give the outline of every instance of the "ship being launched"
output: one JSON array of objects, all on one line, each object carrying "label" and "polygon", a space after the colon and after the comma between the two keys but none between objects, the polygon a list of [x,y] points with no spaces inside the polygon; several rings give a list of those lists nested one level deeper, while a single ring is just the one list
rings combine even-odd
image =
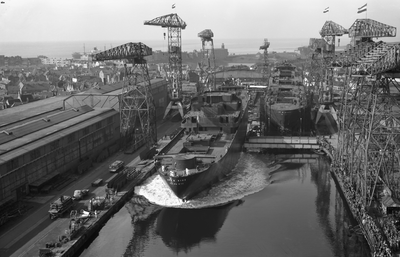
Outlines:
[{"label": "ship being launched", "polygon": [[311,99],[306,92],[306,90],[302,82],[302,78],[298,73],[295,66],[287,62],[283,62],[275,67],[274,71],[271,76],[270,85],[267,91],[264,104],[266,120],[265,121],[265,135],[299,136],[309,136],[313,130],[311,116],[311,109],[312,105]]},{"label": "ship being launched", "polygon": [[247,110],[248,94],[244,90],[239,93],[232,92],[212,91],[205,92],[192,99],[191,108],[189,112],[183,118],[180,132],[171,139],[167,139],[155,157],[158,168],[158,173],[179,199],[187,200],[192,198],[199,193],[221,179],[235,167],[240,157],[241,147],[245,139],[247,123]]}]

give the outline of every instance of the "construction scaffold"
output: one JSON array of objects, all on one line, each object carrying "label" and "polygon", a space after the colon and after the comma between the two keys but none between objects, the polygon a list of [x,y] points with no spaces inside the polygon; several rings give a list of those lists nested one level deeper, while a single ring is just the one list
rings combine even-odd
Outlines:
[{"label": "construction scaffold", "polygon": [[[390,37],[396,36],[396,28],[370,19],[357,19],[348,30],[330,20],[325,23],[320,33],[323,38],[310,40],[310,47],[314,50],[308,77],[309,82],[322,92],[319,104],[323,105],[332,101],[332,95],[334,84],[339,85],[340,99],[336,108],[339,129],[337,145],[332,153],[333,158],[331,168],[333,174],[339,183],[354,217],[358,222],[360,228],[370,247],[373,256],[392,256],[400,250],[400,233],[396,225],[400,222],[400,188],[399,180],[400,176],[400,105],[400,47],[399,43],[374,42],[371,38]],[[335,37],[347,34],[351,37],[351,43],[344,52],[335,53]]]}]

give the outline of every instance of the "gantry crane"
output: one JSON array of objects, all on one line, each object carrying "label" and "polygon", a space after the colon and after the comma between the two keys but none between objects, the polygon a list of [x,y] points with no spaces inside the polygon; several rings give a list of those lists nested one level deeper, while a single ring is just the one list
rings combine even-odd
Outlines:
[{"label": "gantry crane", "polygon": [[[333,80],[334,68],[332,65],[332,59],[335,53],[335,44],[337,36],[343,36],[344,34],[348,34],[348,30],[342,26],[332,21],[326,21],[322,28],[320,32],[322,39],[319,46],[315,49],[320,53],[319,60],[318,58],[312,59],[319,64],[312,65],[315,67],[319,66],[319,72],[322,72],[318,77],[322,79],[317,85],[317,89],[319,93],[318,101],[319,107],[315,121],[316,125],[317,124],[322,114],[328,111],[334,118],[337,123],[337,116],[336,111],[333,106]],[[325,86],[321,86],[324,82]]]},{"label": "gantry crane", "polygon": [[[400,105],[397,97],[400,93],[400,83],[395,80],[400,77],[400,43],[373,42],[372,38],[391,37],[396,36],[396,28],[370,19],[357,19],[348,30],[352,44],[345,52],[334,54],[332,58],[332,65],[346,70],[346,82],[342,91],[342,97],[338,118],[339,124],[338,147],[333,160],[334,168],[333,170],[349,189],[344,189],[351,193],[348,199],[357,199],[355,213],[359,222],[366,218],[367,212],[359,212],[360,209],[369,210],[373,205],[373,200],[380,198],[380,187],[387,187],[391,192],[391,197],[400,198],[400,186],[397,181],[395,173],[400,169],[400,129],[400,122],[399,115]],[[380,240],[369,242],[373,251],[382,250]],[[385,252],[391,257],[390,251],[398,247],[388,240]],[[389,238],[384,229],[380,231]]]},{"label": "gantry crane", "polygon": [[349,77],[349,82],[346,86],[342,96],[344,103],[341,109],[340,123],[343,139],[340,150],[348,156],[346,160],[337,156],[341,163],[354,172],[352,177],[360,192],[365,206],[369,206],[372,200],[375,187],[378,181],[378,176],[382,178],[390,185],[392,181],[393,165],[398,166],[400,160],[396,153],[399,146],[396,140],[400,133],[397,128],[400,123],[398,112],[399,104],[394,94],[400,93],[399,83],[395,79],[397,73],[400,69],[400,44],[390,44],[382,42],[373,42],[371,38],[388,37],[394,37],[396,33],[396,28],[368,19],[357,19],[348,31],[355,45],[343,54],[335,56],[334,63],[347,66],[347,73]]},{"label": "gantry crane", "polygon": [[268,49],[270,45],[270,42],[268,42],[268,39],[264,39],[264,41],[263,45],[261,45],[259,49],[262,50],[263,50],[263,65],[262,70],[263,82],[265,86],[268,86],[269,84],[268,63]]},{"label": "gantry crane", "polygon": [[349,31],[342,26],[332,21],[326,21],[322,28],[320,32],[321,37],[327,42],[327,49],[324,49],[329,53],[327,54],[331,54],[335,52],[335,47],[336,37],[338,36],[342,36],[349,33]]},{"label": "gantry crane", "polygon": [[[134,143],[139,140],[144,140],[151,146],[157,142],[156,121],[156,116],[154,100],[151,93],[151,83],[145,56],[152,55],[152,49],[142,43],[129,43],[101,52],[92,55],[92,61],[125,60],[125,72],[128,77],[125,81],[123,85],[119,103],[121,121],[120,132],[125,138],[126,147],[128,147],[130,142]],[[129,69],[127,64],[132,65]]]},{"label": "gantry crane", "polygon": [[170,93],[170,101],[168,105],[164,115],[164,119],[169,113],[171,109],[177,109],[183,119],[184,113],[182,103],[182,60],[181,37],[181,30],[186,28],[186,23],[176,14],[169,14],[167,15],[161,16],[149,21],[145,21],[143,25],[152,25],[164,27],[168,28],[168,43],[169,65],[170,75],[169,73]]},{"label": "gantry crane", "polygon": [[[197,34],[199,38],[200,36],[202,43],[202,47],[203,59],[201,64],[200,65],[200,73],[201,83],[206,86],[208,90],[212,91],[216,90],[215,80],[213,72],[216,69],[214,48],[213,39],[214,34],[213,33],[210,29],[206,29]],[[207,43],[209,44],[209,49],[205,48]],[[204,88],[202,88],[203,92]]]}]

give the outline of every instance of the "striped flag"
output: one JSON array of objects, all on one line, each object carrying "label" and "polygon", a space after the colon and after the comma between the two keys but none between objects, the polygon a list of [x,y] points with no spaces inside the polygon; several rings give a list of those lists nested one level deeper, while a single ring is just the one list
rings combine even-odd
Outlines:
[{"label": "striped flag", "polygon": [[358,9],[357,13],[361,13],[367,11],[367,4],[365,4],[359,8]]},{"label": "striped flag", "polygon": [[329,7],[328,7],[324,9],[323,13],[325,13],[329,12]]},{"label": "striped flag", "polygon": [[172,9],[176,8],[175,7],[175,2],[172,6]]}]

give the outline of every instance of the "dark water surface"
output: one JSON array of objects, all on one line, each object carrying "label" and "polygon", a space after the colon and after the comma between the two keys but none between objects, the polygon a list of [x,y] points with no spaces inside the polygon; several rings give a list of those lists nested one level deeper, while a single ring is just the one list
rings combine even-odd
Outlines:
[{"label": "dark water surface", "polygon": [[[103,227],[98,236],[80,256],[94,256],[219,256],[270,256],[274,257],[287,256],[319,256],[323,257],[336,256],[350,256],[359,257],[369,256],[369,249],[362,236],[350,231],[352,224],[340,196],[328,171],[329,166],[323,158],[313,159],[311,163],[286,162],[284,159],[271,163],[278,156],[243,153],[240,162],[230,177],[211,190],[207,196],[208,202],[221,204],[221,198],[226,204],[218,207],[195,209],[167,208],[156,205],[142,205],[137,201],[130,201]],[[145,189],[153,192],[160,189],[158,188]]]}]

